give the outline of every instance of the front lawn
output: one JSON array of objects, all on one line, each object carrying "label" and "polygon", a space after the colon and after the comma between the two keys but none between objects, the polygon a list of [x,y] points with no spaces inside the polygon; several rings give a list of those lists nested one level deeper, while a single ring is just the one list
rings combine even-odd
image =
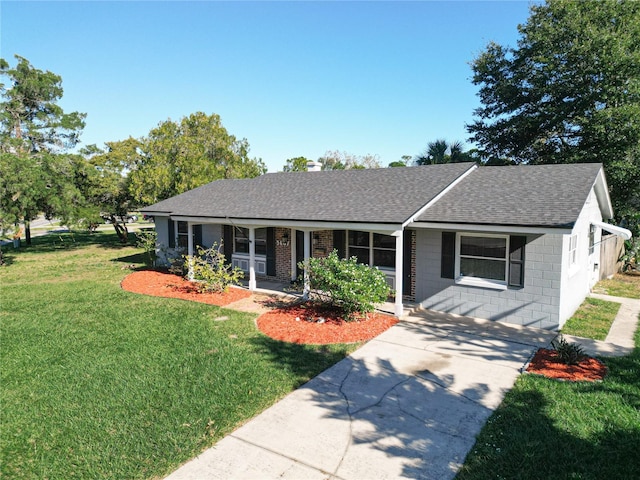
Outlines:
[{"label": "front lawn", "polygon": [[1,388],[0,451],[2,462],[0,473],[7,478],[149,478],[162,477],[301,384],[345,356],[357,346],[310,346],[286,344],[272,340],[257,332],[253,315],[180,300],[143,296],[123,291],[119,284],[131,267],[142,264],[138,249],[120,246],[114,234],[99,233],[92,235],[51,235],[32,239],[35,246],[14,251],[5,246],[6,266],[0,267]]}]

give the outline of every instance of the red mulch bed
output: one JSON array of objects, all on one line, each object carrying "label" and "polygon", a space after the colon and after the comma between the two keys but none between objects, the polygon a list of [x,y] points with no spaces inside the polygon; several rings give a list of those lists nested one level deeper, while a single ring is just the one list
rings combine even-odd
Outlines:
[{"label": "red mulch bed", "polygon": [[570,381],[599,381],[603,379],[607,371],[606,366],[596,359],[591,357],[587,357],[575,365],[568,365],[560,362],[556,351],[547,349],[541,348],[535,354],[526,371],[529,373],[539,374],[549,378]]},{"label": "red mulch bed", "polygon": [[154,296],[174,298],[199,302],[219,306],[224,306],[234,302],[251,296],[251,292],[240,288],[230,287],[225,293],[199,293],[196,286],[192,283],[177,275],[158,271],[148,270],[134,272],[124,278],[121,284],[122,288],[130,292]]},{"label": "red mulch bed", "polygon": [[309,303],[288,306],[277,308],[260,316],[257,320],[258,329],[273,339],[300,344],[319,344],[352,343],[368,340],[380,334],[398,322],[395,317],[377,312],[349,321],[344,320],[339,311]]},{"label": "red mulch bed", "polygon": [[[273,339],[300,344],[318,344],[353,343],[368,340],[380,334],[398,322],[394,316],[378,313],[367,314],[351,321],[345,321],[339,311],[325,308],[310,303],[280,306],[270,301],[274,309],[261,315],[257,320],[257,326],[264,333]],[[236,301],[250,297],[252,292],[243,289],[231,287],[224,293],[199,293],[195,285],[177,275],[151,270],[133,272],[121,281],[122,288],[131,292],[148,295],[183,299],[220,306],[224,306]],[[324,322],[317,322],[321,317]]]}]

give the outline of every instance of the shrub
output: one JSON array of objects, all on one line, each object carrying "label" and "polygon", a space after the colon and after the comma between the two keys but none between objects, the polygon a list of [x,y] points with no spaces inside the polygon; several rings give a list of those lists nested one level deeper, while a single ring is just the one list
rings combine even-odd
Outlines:
[{"label": "shrub", "polygon": [[552,347],[558,354],[560,361],[568,365],[574,365],[578,363],[587,356],[580,344],[567,342],[562,335],[560,335],[550,343]]},{"label": "shrub", "polygon": [[216,242],[208,249],[198,246],[196,256],[184,256],[183,270],[188,274],[190,270],[193,275],[193,280],[198,283],[198,288],[201,293],[208,292],[225,292],[230,285],[239,284],[244,275],[243,271],[227,263],[224,255],[221,251],[222,245],[218,246]]},{"label": "shrub", "polygon": [[324,258],[311,258],[300,264],[301,268],[307,268],[310,286],[314,293],[324,303],[340,308],[349,317],[358,312],[366,313],[375,310],[375,304],[385,302],[390,292],[384,273],[379,270],[357,262],[356,256],[348,259],[340,259],[335,250]]},{"label": "shrub", "polygon": [[145,253],[144,258],[145,264],[149,267],[154,267],[156,262],[156,248],[157,234],[155,230],[142,230],[136,233],[137,240],[136,247],[144,249]]}]

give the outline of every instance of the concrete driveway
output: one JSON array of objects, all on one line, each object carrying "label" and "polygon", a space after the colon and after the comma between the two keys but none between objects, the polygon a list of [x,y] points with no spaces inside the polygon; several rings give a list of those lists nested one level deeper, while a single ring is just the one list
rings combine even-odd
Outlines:
[{"label": "concrete driveway", "polygon": [[528,360],[539,346],[547,346],[554,336],[554,332],[479,321],[428,312],[410,316],[286,397],[168,476],[172,480],[197,479],[390,479],[401,478],[449,479],[454,477],[491,412],[498,406]]}]

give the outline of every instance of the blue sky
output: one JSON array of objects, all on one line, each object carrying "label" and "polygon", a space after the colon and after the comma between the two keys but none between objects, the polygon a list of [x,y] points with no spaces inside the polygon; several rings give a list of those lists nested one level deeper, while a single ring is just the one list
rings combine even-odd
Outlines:
[{"label": "blue sky", "polygon": [[14,65],[14,53],[27,58],[36,68],[52,71],[63,78],[64,96],[60,104],[67,111],[87,112],[83,145],[143,136],[165,119],[177,120],[196,111],[219,114],[229,133],[249,141],[252,157],[261,157],[271,171],[281,170],[287,158],[299,156],[316,159],[331,149],[358,155],[378,155],[385,166],[405,155],[417,155],[433,139],[468,140],[465,124],[470,123],[478,103],[469,63],[491,41],[515,47],[518,37],[517,25],[527,22],[529,1],[369,2],[116,2],[0,1],[0,55]]}]

